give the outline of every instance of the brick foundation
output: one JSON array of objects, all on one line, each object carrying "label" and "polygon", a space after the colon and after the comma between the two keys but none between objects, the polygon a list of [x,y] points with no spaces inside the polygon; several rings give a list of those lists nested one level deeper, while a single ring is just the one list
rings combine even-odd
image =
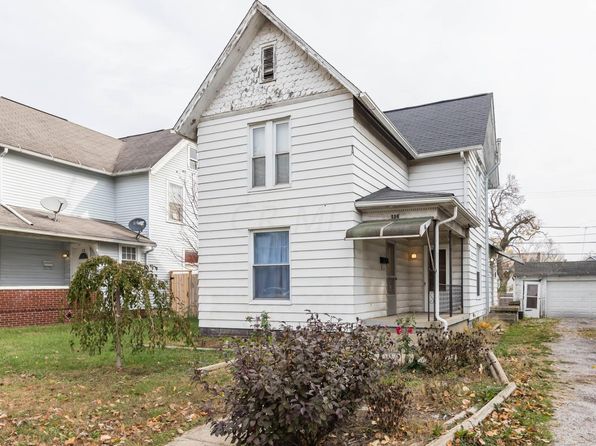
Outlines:
[{"label": "brick foundation", "polygon": [[31,325],[43,325],[63,322],[67,308],[67,303],[66,296],[69,289],[4,289],[0,291],[0,327],[11,327]]}]

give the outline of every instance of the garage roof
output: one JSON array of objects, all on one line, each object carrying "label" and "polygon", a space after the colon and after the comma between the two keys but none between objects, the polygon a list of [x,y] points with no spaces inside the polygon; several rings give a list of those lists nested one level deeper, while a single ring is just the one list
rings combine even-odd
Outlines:
[{"label": "garage roof", "polygon": [[570,261],[566,262],[530,262],[523,264],[515,264],[515,275],[519,277],[534,277],[557,276],[596,276],[596,261]]}]

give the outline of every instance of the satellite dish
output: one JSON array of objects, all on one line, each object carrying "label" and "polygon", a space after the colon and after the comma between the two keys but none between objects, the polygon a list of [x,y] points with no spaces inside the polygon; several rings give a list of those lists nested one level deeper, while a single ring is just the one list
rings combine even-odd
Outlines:
[{"label": "satellite dish", "polygon": [[56,221],[58,212],[59,213],[67,207],[67,202],[65,199],[58,197],[45,197],[40,202],[43,207],[49,211],[54,213],[53,220]]},{"label": "satellite dish", "polygon": [[134,232],[136,232],[136,237],[138,240],[138,238],[140,234],[145,228],[147,224],[145,220],[141,218],[135,218],[131,220],[130,220],[128,224],[129,229]]}]

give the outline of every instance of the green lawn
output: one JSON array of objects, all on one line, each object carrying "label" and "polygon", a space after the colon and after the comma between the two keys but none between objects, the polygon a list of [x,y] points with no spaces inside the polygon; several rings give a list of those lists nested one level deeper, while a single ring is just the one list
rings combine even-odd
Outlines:
[{"label": "green lawn", "polygon": [[[114,366],[114,352],[109,350],[92,357],[71,346],[70,326],[66,325],[55,326],[0,329],[0,445],[57,444],[148,444],[163,444],[178,433],[205,420],[204,404],[207,397],[201,389],[190,382],[192,367],[218,362],[224,359],[223,354],[219,352],[172,349],[132,353],[129,348],[125,349],[124,370],[118,373]],[[226,379],[224,372],[215,375],[212,379]]]},{"label": "green lawn", "polygon": [[505,446],[548,444],[552,442],[552,435],[548,427],[553,415],[553,407],[551,396],[555,374],[548,344],[557,338],[557,321],[550,319],[526,319],[508,327],[500,339],[494,350],[509,378],[517,384],[518,388],[495,412],[473,431],[462,432],[456,440],[455,445]]}]

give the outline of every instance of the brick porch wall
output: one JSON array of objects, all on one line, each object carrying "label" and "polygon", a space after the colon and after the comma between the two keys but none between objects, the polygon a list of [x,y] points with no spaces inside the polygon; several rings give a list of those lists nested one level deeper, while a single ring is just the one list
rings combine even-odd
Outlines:
[{"label": "brick porch wall", "polygon": [[63,321],[67,307],[66,300],[68,289],[4,289],[0,291],[0,327],[11,327],[31,325],[40,325],[51,324]]}]

